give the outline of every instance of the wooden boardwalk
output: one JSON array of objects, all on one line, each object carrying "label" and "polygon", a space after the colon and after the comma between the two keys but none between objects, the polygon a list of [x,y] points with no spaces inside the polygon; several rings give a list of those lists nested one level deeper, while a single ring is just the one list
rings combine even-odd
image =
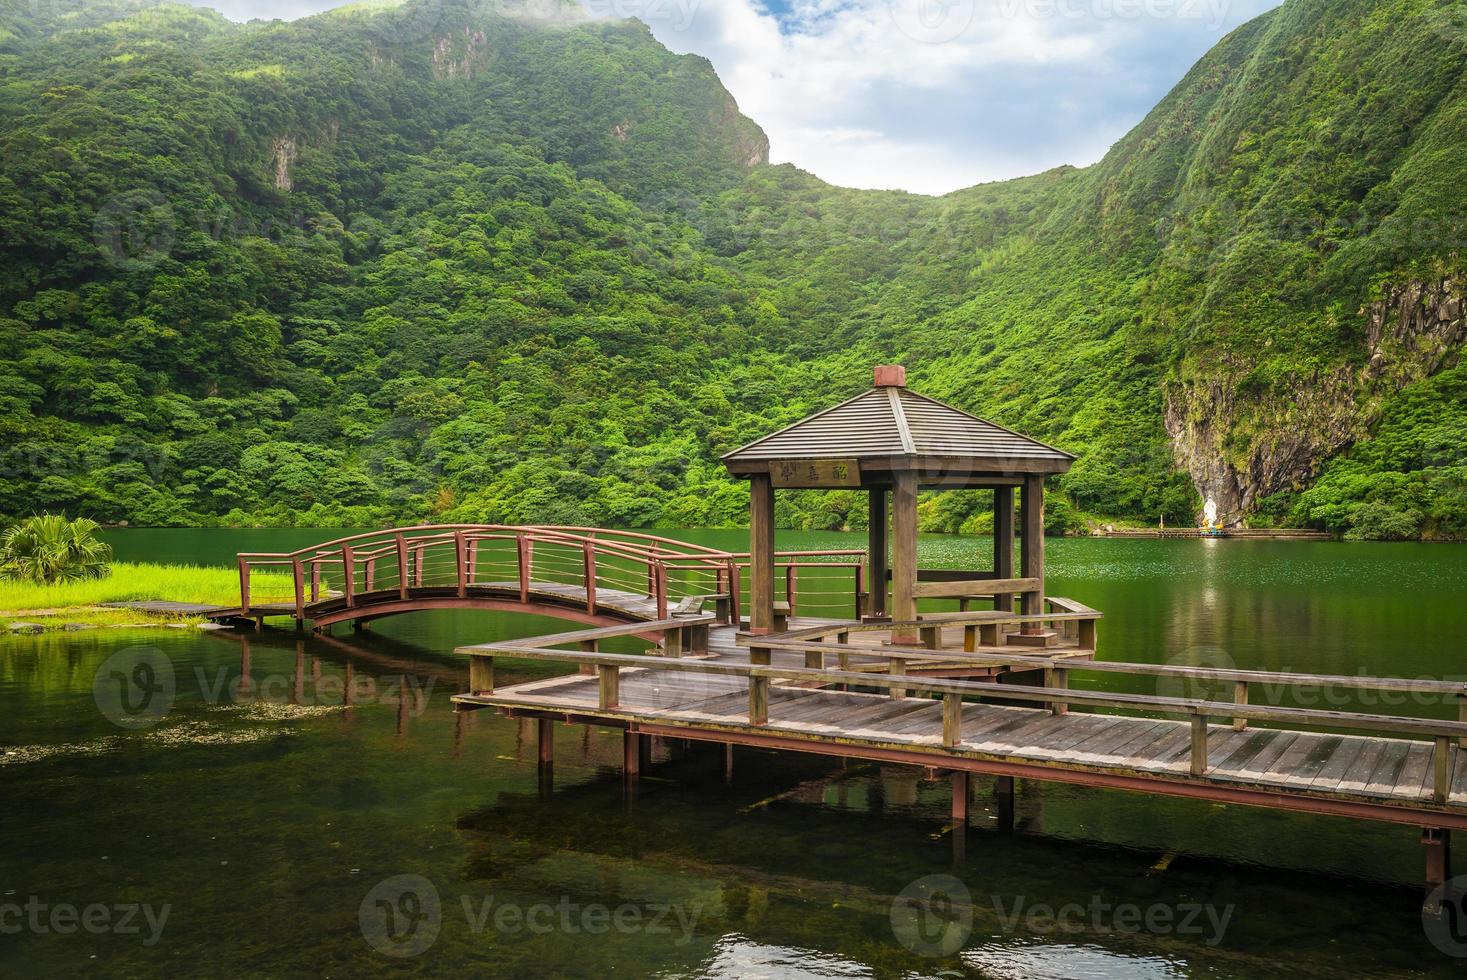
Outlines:
[{"label": "wooden boardwalk", "polygon": [[[1083,772],[1093,770],[1190,781],[1191,726],[1187,721],[1074,713],[1055,715],[1050,709],[978,703],[963,704],[960,742],[943,746],[943,703],[930,698],[893,699],[881,694],[816,690],[781,685],[770,688],[767,723],[753,727],[748,722],[747,684],[741,678],[634,669],[622,672],[619,707],[605,711],[598,706],[598,678],[572,675],[501,689],[493,695],[460,697],[466,703],[662,727],[781,736],[796,740],[907,749],[937,756],[927,763],[946,766],[953,755],[994,762],[1014,761]],[[1209,764],[1201,776],[1202,781],[1330,798],[1345,798],[1412,805],[1431,804],[1433,742],[1256,728],[1237,732],[1229,724],[1207,726]],[[1467,759],[1456,753],[1448,806],[1467,814]]]},{"label": "wooden boardwalk", "polygon": [[[1351,677],[1327,677],[1093,661],[1076,645],[1029,651],[1000,642],[962,649],[965,629],[1017,624],[1031,617],[987,612],[910,625],[926,632],[923,648],[891,644],[892,625],[795,621],[785,634],[755,637],[699,616],[651,623],[670,637],[661,655],[611,654],[594,649],[598,642],[628,630],[606,629],[460,648],[470,659],[470,691],[454,698],[462,709],[494,708],[508,715],[622,728],[630,739],[660,736],[904,763],[952,774],[984,773],[1368,819],[1427,828],[1429,846],[1447,829],[1467,829],[1467,760],[1457,746],[1467,735],[1467,722],[1249,704],[1247,691],[1309,685],[1413,692],[1451,706],[1454,718],[1467,693],[1463,682]],[[1230,702],[1078,689],[1067,684],[1068,676],[1092,671],[1229,682],[1237,696]],[[576,672],[498,688],[493,681],[496,659],[557,660]],[[922,667],[962,665],[968,680],[921,673]],[[1045,614],[1057,626],[1069,614]]]}]

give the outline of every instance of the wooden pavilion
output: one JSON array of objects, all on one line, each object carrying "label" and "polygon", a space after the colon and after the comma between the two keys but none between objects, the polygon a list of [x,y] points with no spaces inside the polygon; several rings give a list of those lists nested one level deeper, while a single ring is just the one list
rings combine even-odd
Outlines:
[{"label": "wooden pavilion", "polygon": [[[917,618],[917,600],[926,597],[993,597],[996,608],[1021,595],[1023,614],[1041,614],[1044,602],[1043,485],[1047,475],[1067,472],[1075,456],[907,389],[902,365],[876,366],[873,388],[740,448],[722,457],[731,474],[750,480],[751,516],[749,627],[753,634],[770,634],[775,628],[774,492],[782,488],[865,489],[869,495],[869,592],[864,613],[868,619],[910,622]],[[920,489],[987,489],[993,491],[994,553],[990,572],[921,570],[917,567],[917,499]],[[1015,488],[1019,488],[1020,563],[1015,577]],[[1046,645],[1049,634],[1035,628],[1015,640]]]}]

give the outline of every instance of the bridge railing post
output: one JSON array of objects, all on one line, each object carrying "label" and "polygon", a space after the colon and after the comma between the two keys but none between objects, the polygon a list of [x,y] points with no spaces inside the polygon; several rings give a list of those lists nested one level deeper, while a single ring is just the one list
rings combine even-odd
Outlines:
[{"label": "bridge railing post", "polygon": [[660,561],[653,565],[654,590],[653,594],[656,599],[656,614],[658,619],[666,619],[668,615],[668,588],[667,569]]},{"label": "bridge railing post", "polygon": [[304,619],[305,595],[303,563],[300,558],[293,558],[292,564],[295,610],[295,619],[300,620]]},{"label": "bridge railing post", "polygon": [[248,616],[250,609],[250,567],[247,561],[241,558],[238,562],[241,602],[241,616]]},{"label": "bridge railing post", "polygon": [[320,562],[319,558],[313,556],[311,560],[311,582],[310,595],[312,603],[320,600],[321,589],[321,579]]},{"label": "bridge railing post", "polygon": [[586,603],[587,612],[594,615],[596,608],[596,556],[593,542],[588,541],[583,544],[583,573],[585,581]]},{"label": "bridge railing post", "polygon": [[1207,729],[1208,719],[1206,715],[1200,714],[1194,714],[1191,719],[1190,774],[1194,776],[1201,776],[1206,773],[1208,758],[1208,734]]},{"label": "bridge railing post", "polygon": [[741,577],[737,563],[731,560],[728,564],[729,583],[728,587],[730,614],[730,622],[736,627],[741,623],[741,602],[740,598],[741,584]]},{"label": "bridge railing post", "polygon": [[455,559],[457,594],[459,598],[467,597],[468,575],[467,560],[468,550],[465,532],[457,529],[454,534]]},{"label": "bridge railing post", "polygon": [[521,603],[528,603],[529,599],[531,576],[532,550],[531,541],[522,534],[516,537],[516,546],[520,599]]},{"label": "bridge railing post", "polygon": [[343,544],[341,552],[344,576],[343,581],[343,592],[346,606],[350,608],[356,606],[355,593],[355,554],[350,544]]},{"label": "bridge railing post", "polygon": [[398,532],[395,536],[396,553],[399,582],[399,598],[405,600],[409,598],[409,575],[407,545],[403,534]]}]

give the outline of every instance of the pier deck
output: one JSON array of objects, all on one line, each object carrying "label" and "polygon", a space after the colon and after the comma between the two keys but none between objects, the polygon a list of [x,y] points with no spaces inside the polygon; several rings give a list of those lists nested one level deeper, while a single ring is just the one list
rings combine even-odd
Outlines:
[{"label": "pier deck", "polygon": [[[1467,829],[1467,763],[1458,747],[1467,722],[1248,704],[1246,688],[1316,685],[1413,692],[1455,706],[1467,693],[1463,682],[1281,674],[1091,661],[1091,652],[1073,645],[1032,651],[1001,643],[963,650],[964,627],[994,623],[994,613],[976,613],[936,629],[925,623],[927,646],[893,644],[893,625],[796,621],[787,633],[755,637],[703,617],[644,625],[688,634],[659,656],[603,653],[588,646],[625,630],[607,629],[460,648],[471,660],[470,692],[454,697],[463,709],[494,708],[508,715],[623,728],[630,738],[653,735],[912,764],[940,772],[987,773],[1362,818],[1436,829]],[[1233,703],[1083,689],[1068,686],[1068,674],[1085,672],[1175,675],[1242,685]],[[495,688],[495,658],[557,660],[581,672]],[[965,681],[919,672],[939,665],[964,671]],[[573,642],[580,650],[552,649]]]}]

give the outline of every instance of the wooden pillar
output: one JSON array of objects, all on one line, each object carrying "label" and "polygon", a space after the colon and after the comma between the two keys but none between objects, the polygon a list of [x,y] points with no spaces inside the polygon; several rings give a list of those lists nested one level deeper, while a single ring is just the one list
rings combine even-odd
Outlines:
[{"label": "wooden pillar", "polygon": [[[892,596],[891,611],[893,619],[899,621],[914,621],[917,613],[915,593],[917,578],[917,478],[915,473],[897,473],[892,502]],[[892,635],[893,642],[916,643],[916,631],[905,630]]]},{"label": "wooden pillar", "polygon": [[751,504],[750,519],[750,631],[756,634],[767,634],[773,632],[774,576],[774,491],[769,474],[754,474],[750,481]]},{"label": "wooden pillar", "polygon": [[1011,832],[1014,828],[1015,819],[1014,778],[1010,776],[998,776],[995,781],[995,792],[997,827],[1001,832]]},{"label": "wooden pillar", "polygon": [[1429,892],[1443,885],[1451,878],[1450,859],[1450,831],[1445,828],[1423,828],[1421,840],[1426,849],[1426,887]]},{"label": "wooden pillar", "polygon": [[[1014,577],[1015,515],[1014,506],[1014,488],[1010,486],[994,487],[994,575],[999,579]],[[1012,597],[999,596],[994,599],[995,608],[1012,611]]]},{"label": "wooden pillar", "polygon": [[[1043,613],[1044,581],[1044,552],[1043,475],[1030,475],[1025,477],[1022,502],[1023,531],[1021,557],[1021,576],[1039,579],[1039,583],[1034,591],[1023,593],[1023,611],[1024,615],[1037,615]],[[1022,632],[1032,635],[1044,632],[1037,624],[1026,624]]]},{"label": "wooden pillar", "polygon": [[969,782],[969,773],[965,771],[955,771],[951,774],[952,798],[951,818],[955,828],[965,827],[968,820]]},{"label": "wooden pillar", "polygon": [[624,776],[627,782],[634,783],[640,774],[642,752],[641,745],[643,736],[629,729],[624,731],[623,754]]},{"label": "wooden pillar", "polygon": [[869,489],[868,518],[868,550],[869,572],[867,584],[868,594],[866,613],[868,617],[877,618],[885,617],[886,611],[888,564],[888,489],[883,486]]}]

